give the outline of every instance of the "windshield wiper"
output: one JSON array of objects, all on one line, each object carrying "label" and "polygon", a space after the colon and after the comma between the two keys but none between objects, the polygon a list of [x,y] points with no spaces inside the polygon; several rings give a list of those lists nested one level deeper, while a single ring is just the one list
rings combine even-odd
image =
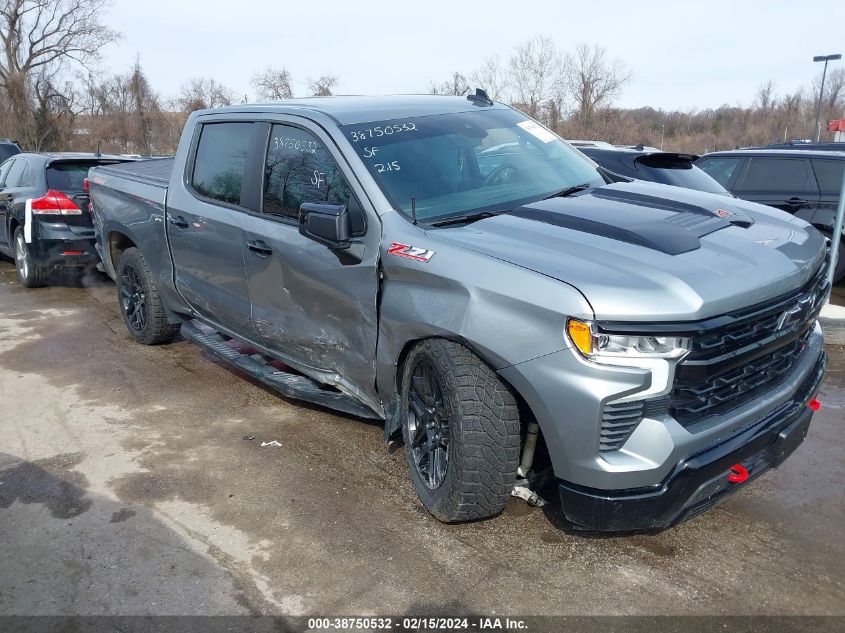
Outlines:
[{"label": "windshield wiper", "polygon": [[562,190],[545,197],[544,200],[559,197],[567,197],[576,193],[592,188],[592,185],[589,183],[583,183],[578,185],[568,187]]},{"label": "windshield wiper", "polygon": [[432,226],[440,226],[463,223],[469,223],[501,214],[503,211],[483,211],[479,212],[448,217],[426,223]]}]

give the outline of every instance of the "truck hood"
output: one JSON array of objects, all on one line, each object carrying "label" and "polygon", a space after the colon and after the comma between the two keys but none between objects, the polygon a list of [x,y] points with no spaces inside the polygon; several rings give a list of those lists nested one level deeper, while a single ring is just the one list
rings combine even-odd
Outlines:
[{"label": "truck hood", "polygon": [[553,277],[578,289],[590,304],[598,320],[647,321],[681,321],[703,319],[759,303],[792,292],[807,283],[825,259],[825,239],[806,222],[777,209],[737,199],[654,183],[635,182],[606,185],[574,196],[540,201],[464,226],[431,230],[429,236]]}]

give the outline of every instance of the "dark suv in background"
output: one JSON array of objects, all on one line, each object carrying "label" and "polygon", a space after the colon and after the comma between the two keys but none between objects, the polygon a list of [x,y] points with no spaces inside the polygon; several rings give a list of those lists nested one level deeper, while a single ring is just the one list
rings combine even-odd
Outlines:
[{"label": "dark suv in background", "polygon": [[17,153],[0,165],[0,252],[14,258],[21,283],[26,287],[33,288],[45,285],[48,273],[57,268],[67,267],[81,270],[97,265],[98,259],[94,246],[94,232],[88,204],[89,198],[85,185],[88,169],[98,165],[129,161],[126,157],[76,153],[35,154],[31,153]]},{"label": "dark suv in background", "polygon": [[[697,160],[696,165],[738,197],[778,208],[793,214],[812,224],[829,238],[832,234],[845,164],[845,152],[817,151],[802,149],[742,149],[706,154]],[[845,257],[839,257],[834,278],[840,280],[845,274]]]},{"label": "dark suv in background", "polygon": [[0,162],[4,161],[13,155],[20,154],[22,150],[17,143],[8,139],[0,139]]},{"label": "dark suv in background", "polygon": [[570,141],[571,144],[598,164],[613,180],[623,180],[636,179],[726,195],[730,195],[721,185],[693,164],[699,156],[691,154],[663,152],[655,148],[643,146],[619,146],[598,142]]}]

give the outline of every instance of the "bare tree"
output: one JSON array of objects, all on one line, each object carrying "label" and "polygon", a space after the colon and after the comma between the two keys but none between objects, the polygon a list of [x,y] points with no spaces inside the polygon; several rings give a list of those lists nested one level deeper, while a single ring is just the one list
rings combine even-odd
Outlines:
[{"label": "bare tree", "polygon": [[177,102],[182,111],[189,112],[196,110],[231,105],[235,98],[234,92],[211,78],[194,78],[183,84]]},{"label": "bare tree", "polygon": [[306,81],[309,91],[315,96],[329,96],[333,94],[333,90],[338,82],[338,78],[331,75],[323,75],[315,79],[309,77]]},{"label": "bare tree", "polygon": [[790,125],[799,115],[803,104],[803,92],[800,88],[794,92],[785,94],[781,102],[780,108],[783,114],[783,141],[787,142]]},{"label": "bare tree", "polygon": [[429,94],[441,95],[464,96],[470,91],[470,87],[465,76],[459,72],[455,71],[448,80],[439,83],[434,81],[430,81]]},{"label": "bare tree", "polygon": [[136,60],[135,65],[129,77],[128,85],[131,98],[136,126],[136,138],[138,144],[146,154],[153,154],[152,138],[154,121],[160,116],[160,106],[158,97],[152,89],[140,65],[140,61]]},{"label": "bare tree", "polygon": [[759,86],[756,93],[754,105],[760,111],[765,113],[773,109],[776,105],[775,86],[774,81],[770,79]]},{"label": "bare tree", "polygon": [[582,43],[577,45],[574,53],[566,65],[566,87],[567,93],[574,103],[575,117],[580,125],[587,131],[591,128],[596,111],[601,108],[609,106],[620,93],[622,88],[631,79],[631,73],[619,59],[608,59],[606,48]]},{"label": "bare tree", "polygon": [[259,100],[266,101],[274,101],[293,98],[293,92],[291,86],[291,73],[285,68],[277,69],[272,67],[268,67],[263,71],[255,74],[252,79],[252,86],[256,90]]},{"label": "bare tree", "polygon": [[481,66],[470,75],[471,87],[476,87],[484,89],[488,95],[495,100],[505,100],[508,86],[508,81],[500,60],[497,54],[485,59]]},{"label": "bare tree", "polygon": [[[119,38],[118,33],[99,22],[108,0],[4,0],[0,5],[0,39],[3,51],[0,57],[0,87],[5,91],[15,124],[14,132],[31,145],[44,136],[45,131],[37,129],[39,124],[44,124],[45,105],[53,98],[44,96],[52,94],[57,84],[55,77],[70,66],[86,66],[100,57],[101,48]],[[45,77],[50,77],[50,89],[46,88]],[[42,113],[36,118],[36,110]]]},{"label": "bare tree", "polygon": [[515,105],[534,118],[541,118],[542,106],[554,97],[555,86],[559,84],[564,67],[564,59],[549,37],[539,35],[517,46],[509,61],[509,74],[516,101]]}]

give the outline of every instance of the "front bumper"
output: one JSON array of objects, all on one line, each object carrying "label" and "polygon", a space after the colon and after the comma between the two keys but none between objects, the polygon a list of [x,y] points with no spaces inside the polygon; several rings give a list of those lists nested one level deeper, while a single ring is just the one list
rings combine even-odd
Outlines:
[{"label": "front bumper", "polygon": [[[560,481],[559,488],[564,514],[577,528],[601,531],[622,531],[664,528],[701,513],[714,506],[739,487],[754,479],[770,468],[779,466],[804,440],[812,417],[812,410],[806,405],[815,395],[823,378],[828,358],[822,352],[813,370],[792,398],[761,419],[743,429],[728,439],[677,463],[671,473],[659,484],[653,487],[624,490],[598,490]],[[727,479],[733,464],[740,464],[747,469],[749,476],[743,483],[734,484]]]}]

